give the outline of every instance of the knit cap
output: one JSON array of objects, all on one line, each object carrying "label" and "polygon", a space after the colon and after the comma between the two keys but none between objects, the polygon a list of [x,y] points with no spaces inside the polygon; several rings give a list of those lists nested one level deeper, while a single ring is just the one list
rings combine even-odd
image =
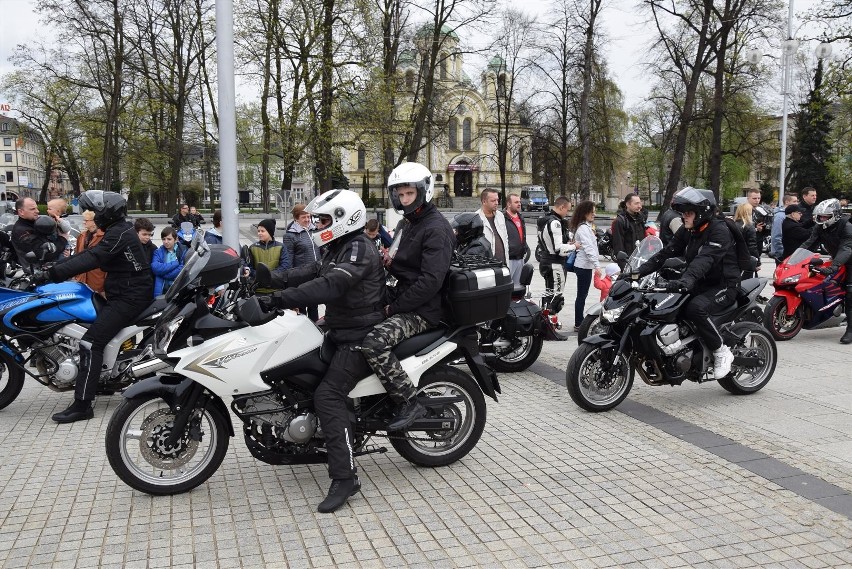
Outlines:
[{"label": "knit cap", "polygon": [[269,218],[260,221],[258,224],[259,227],[263,227],[270,235],[270,236],[274,237],[276,227],[276,223],[275,219]]}]

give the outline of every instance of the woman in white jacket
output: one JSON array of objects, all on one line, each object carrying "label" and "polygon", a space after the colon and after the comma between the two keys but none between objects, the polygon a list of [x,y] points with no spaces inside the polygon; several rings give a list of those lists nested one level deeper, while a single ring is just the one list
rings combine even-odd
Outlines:
[{"label": "woman in white jacket", "polygon": [[585,301],[589,292],[593,277],[593,271],[598,270],[600,266],[597,239],[592,225],[595,215],[595,206],[594,202],[587,200],[579,203],[574,210],[570,225],[573,232],[577,252],[574,267],[574,271],[577,277],[577,294],[574,305],[575,317],[574,332],[578,331],[584,316]]}]

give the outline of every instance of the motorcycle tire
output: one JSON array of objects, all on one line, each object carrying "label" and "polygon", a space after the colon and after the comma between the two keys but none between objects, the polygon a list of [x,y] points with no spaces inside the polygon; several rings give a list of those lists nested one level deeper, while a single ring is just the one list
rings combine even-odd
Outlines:
[{"label": "motorcycle tire", "polygon": [[520,337],[522,346],[506,354],[498,355],[491,355],[487,356],[486,361],[490,367],[496,371],[506,373],[511,373],[524,371],[530,367],[538,358],[542,350],[544,341],[542,336],[536,335]]},{"label": "motorcycle tire", "polygon": [[760,368],[742,369],[735,365],[727,376],[718,380],[719,384],[730,393],[737,395],[744,395],[754,393],[763,388],[769,381],[774,373],[777,363],[777,347],[772,334],[762,326],[749,322],[742,322],[733,325],[731,330],[737,334],[746,333],[743,341],[736,345],[731,347],[735,355],[762,355],[765,359],[764,363]]},{"label": "motorcycle tire", "polygon": [[[461,370],[448,366],[436,366],[422,376],[417,395],[454,396],[461,396],[464,401],[446,405],[438,415],[435,410],[429,409],[426,418],[445,417],[455,419],[456,428],[450,433],[436,432],[399,431],[389,433],[391,446],[404,458],[415,465],[433,467],[449,465],[466,456],[478,443],[486,423],[486,405],[484,395],[475,380]],[[412,438],[404,438],[399,435],[406,435]]]},{"label": "motorcycle tire", "polygon": [[601,361],[605,358],[610,358],[609,350],[605,351],[596,345],[581,343],[570,359],[566,372],[566,384],[571,399],[580,407],[591,412],[600,412],[609,410],[620,404],[630,392],[634,379],[634,371],[628,358],[623,353],[619,356],[616,370],[609,372],[601,369]]},{"label": "motorcycle tire", "polygon": [[24,372],[12,359],[9,355],[4,352],[0,352],[0,409],[5,408],[15,400],[21,392],[24,385]]},{"label": "motorcycle tire", "polygon": [[[190,421],[176,451],[163,452],[163,444],[175,415],[161,398],[153,394],[147,394],[131,399],[125,399],[117,408],[108,424],[105,441],[108,460],[118,477],[132,488],[153,495],[171,495],[186,492],[206,481],[220,466],[226,454],[229,443],[228,419],[214,406],[195,409],[201,412],[199,421]],[[203,444],[204,448],[199,461],[190,465]],[[196,431],[199,440],[194,439],[191,431]]]},{"label": "motorcycle tire", "polygon": [[583,342],[586,337],[601,334],[605,332],[607,328],[607,326],[601,323],[599,314],[591,315],[592,314],[586,316],[580,325],[577,335],[578,344]]},{"label": "motorcycle tire", "polygon": [[787,301],[785,297],[779,296],[773,296],[767,304],[763,312],[763,325],[771,334],[776,341],[786,341],[795,337],[802,329],[804,322],[803,311],[801,306],[797,307],[792,316],[787,316]]}]

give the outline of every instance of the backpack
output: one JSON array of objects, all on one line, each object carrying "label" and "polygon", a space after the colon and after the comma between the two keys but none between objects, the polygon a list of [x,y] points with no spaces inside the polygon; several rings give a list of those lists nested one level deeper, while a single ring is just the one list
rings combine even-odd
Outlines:
[{"label": "backpack", "polygon": [[751,272],[755,270],[755,265],[742,232],[737,224],[730,218],[722,216],[734,239],[736,246],[736,252],[738,267],[741,271],[746,271]]}]

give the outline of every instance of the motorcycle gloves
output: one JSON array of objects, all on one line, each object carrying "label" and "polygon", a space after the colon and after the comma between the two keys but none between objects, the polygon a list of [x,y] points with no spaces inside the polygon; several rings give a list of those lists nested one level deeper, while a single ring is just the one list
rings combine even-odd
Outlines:
[{"label": "motorcycle gloves", "polygon": [[666,282],[666,290],[669,292],[677,292],[686,291],[690,288],[687,281],[683,280],[674,280]]},{"label": "motorcycle gloves", "polygon": [[37,286],[45,284],[51,281],[50,276],[48,271],[36,269],[33,273],[32,278],[32,283]]},{"label": "motorcycle gloves", "polygon": [[275,298],[273,293],[273,295],[258,295],[258,301],[260,305],[264,312],[271,312],[277,309],[279,304],[277,299]]},{"label": "motorcycle gloves", "polygon": [[837,268],[832,265],[827,266],[823,266],[813,267],[812,270],[822,275],[828,276],[836,272]]}]

